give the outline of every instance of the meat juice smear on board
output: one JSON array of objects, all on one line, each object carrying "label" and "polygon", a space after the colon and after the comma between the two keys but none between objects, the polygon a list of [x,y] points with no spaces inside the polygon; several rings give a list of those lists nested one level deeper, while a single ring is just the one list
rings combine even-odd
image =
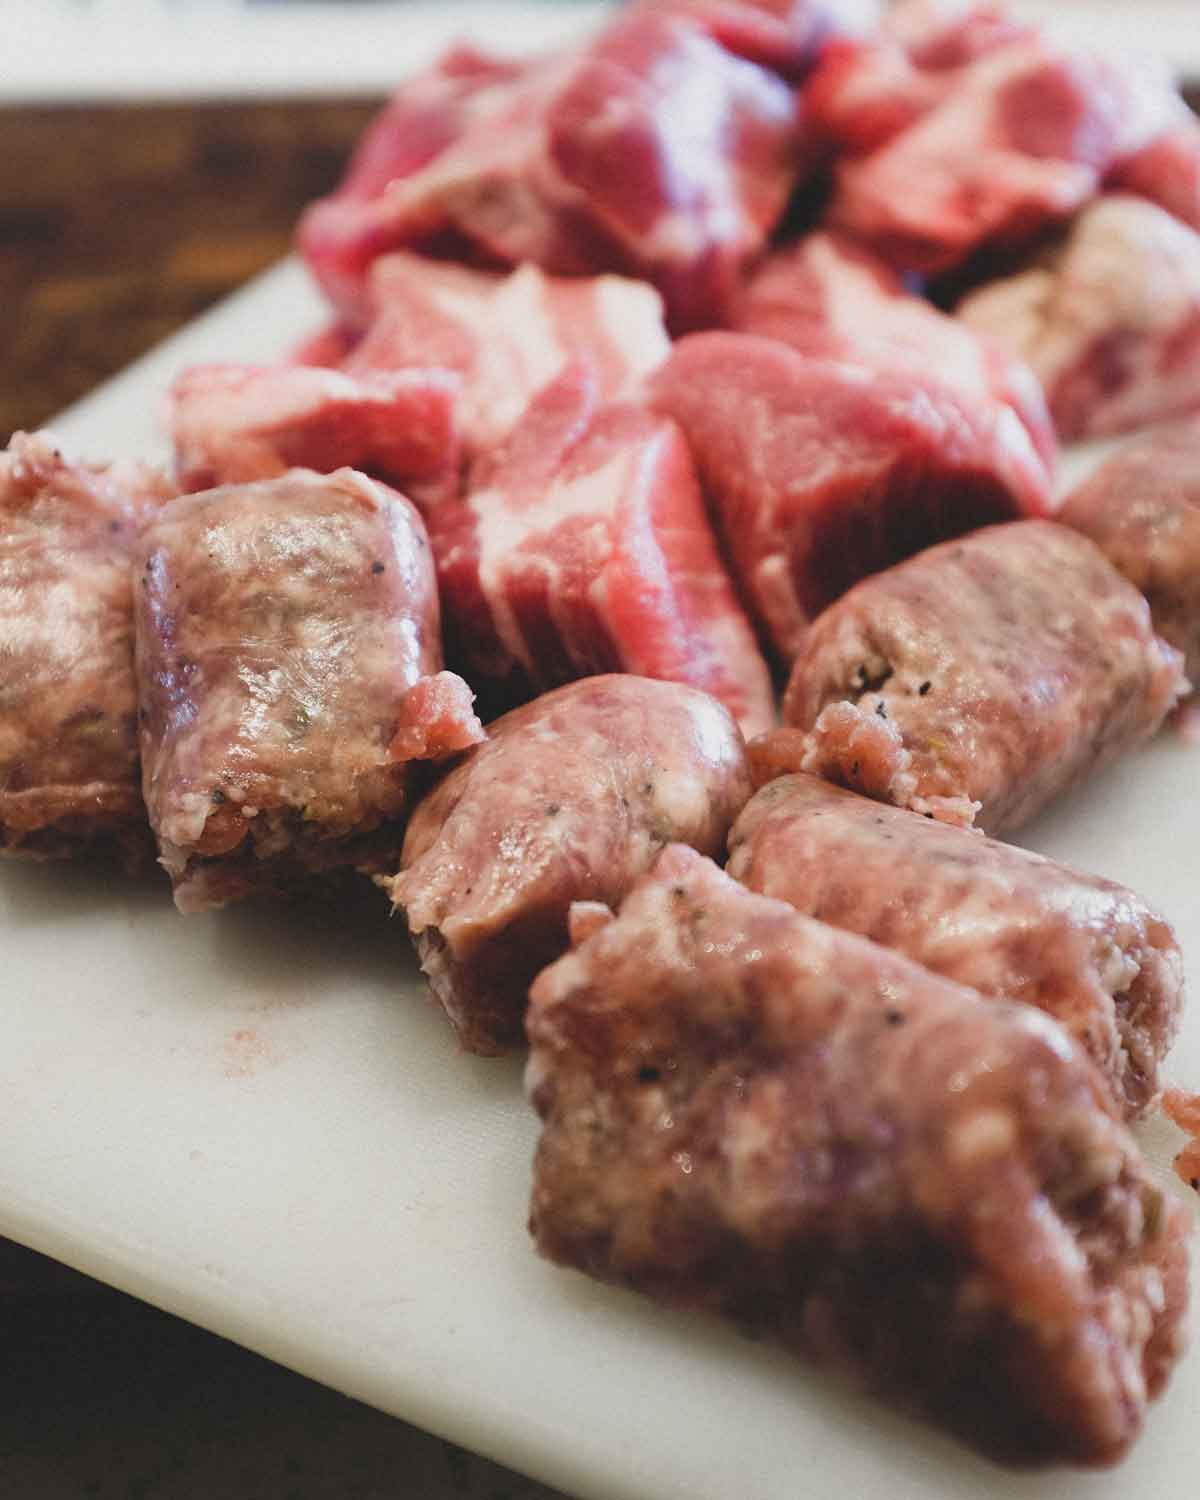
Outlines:
[{"label": "meat juice smear on board", "polygon": [[[460,45],[404,86],[365,134],[339,188],[304,214],[298,241],[333,315],[284,362],[183,370],[169,396],[176,476],[68,464],[47,436],[18,437],[0,464],[0,849],[25,858],[158,851],[185,912],[332,878],[375,878],[404,912],[435,995],[468,1049],[491,1053],[532,1038],[529,1093],[544,1122],[531,1228],[551,1259],[775,1333],[1009,1461],[1111,1463],[1127,1449],[1182,1349],[1186,1218],[1150,1181],[1125,1124],[1155,1105],[1200,1138],[1196,1097],[1161,1083],[1182,1000],[1182,962],[1170,927],[1132,892],[967,831],[1013,829],[1090,768],[1154,734],[1200,671],[1200,127],[1155,67],[1091,54],[970,0],[634,0],[580,45],[518,63]],[[1056,442],[1170,420],[1178,426],[1135,441],[1059,507]],[[686,1126],[668,1142],[654,1126],[665,1102]],[[1184,1180],[1200,1181],[1195,1143],[1178,1160]],[[772,684],[789,683],[778,728]]]}]

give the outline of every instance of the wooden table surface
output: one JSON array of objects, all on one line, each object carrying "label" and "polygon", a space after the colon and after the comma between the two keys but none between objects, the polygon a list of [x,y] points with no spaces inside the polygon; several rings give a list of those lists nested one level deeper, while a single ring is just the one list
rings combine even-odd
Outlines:
[{"label": "wooden table surface", "polygon": [[[291,104],[0,111],[0,302],[8,329],[0,401],[0,443],[15,429],[34,428],[286,252],[297,212],[335,181],[348,148],[373,108],[360,101]],[[555,1500],[548,1491],[17,1246],[0,1239],[3,1399],[0,1403],[0,1495],[21,1500]]]}]

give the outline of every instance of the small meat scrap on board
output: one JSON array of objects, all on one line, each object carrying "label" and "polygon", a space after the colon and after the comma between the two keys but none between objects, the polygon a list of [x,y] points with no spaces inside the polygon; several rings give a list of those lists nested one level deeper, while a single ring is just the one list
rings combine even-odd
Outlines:
[{"label": "small meat scrap on board", "polygon": [[1185,687],[1182,655],[1155,634],[1147,603],[1086,537],[1053,522],[1036,520],[989,528],[929,550],[858,585],[816,620],[795,663],[783,706],[785,722],[809,733],[799,766],[878,800],[992,833],[1022,825],[1079,777],[1155,733]]},{"label": "small meat scrap on board", "polygon": [[455,416],[461,383],[455,373],[433,367],[359,373],[323,367],[295,365],[263,366],[215,364],[191,367],[175,380],[168,397],[168,418],[180,487],[189,491],[275,478],[298,466],[326,473],[348,466],[383,479],[425,504],[433,503],[458,491],[460,456]]},{"label": "small meat scrap on board", "polygon": [[465,1049],[491,1055],[521,1043],[528,987],[539,970],[566,951],[572,902],[616,904],[667,843],[681,841],[716,856],[751,789],[743,739],[726,710],[706,693],[624,674],[586,679],[546,695],[489,725],[489,740],[452,769],[415,809],[407,832],[400,871],[389,886],[396,907],[404,909],[424,971]]},{"label": "small meat scrap on board", "polygon": [[441,367],[462,379],[462,393],[456,417],[462,451],[468,461],[505,439],[533,397],[573,361],[587,361],[602,396],[614,400],[634,396],[645,378],[670,352],[660,295],[647,283],[611,275],[571,278],[549,277],[536,266],[525,265],[507,276],[436,264],[401,251],[377,260],[370,281],[373,312],[365,336],[344,364],[353,373]]},{"label": "small meat scrap on board", "polygon": [[1183,1348],[1187,1291],[1187,1213],[1157,1185],[1117,1115],[1102,1078],[1056,1023],[1032,1008],[984,998],[864,939],[811,920],[785,904],[745,890],[692,850],[670,848],[607,924],[587,913],[576,948],[540,976],[531,990],[527,1087],[545,1128],[536,1154],[530,1225],[539,1250],[552,1260],[676,1305],[707,1309],[848,1373],[873,1392],[921,1412],[990,1454],[1012,1462],[1111,1464],[1127,1450]]},{"label": "small meat scrap on board", "polygon": [[1185,655],[1185,671],[1194,689],[1200,688],[1200,416],[1134,439],[1068,495],[1057,519],[1092,538],[1113,565],[1147,598],[1156,631]]},{"label": "small meat scrap on board", "polygon": [[[495,267],[532,261],[551,273],[575,275],[609,271],[646,278],[662,291],[672,323],[681,328],[717,320],[744,263],[762,250],[790,195],[801,157],[799,112],[792,91],[780,77],[723,49],[693,18],[637,10],[619,15],[586,46],[537,60],[513,78],[484,82],[462,111],[457,132],[421,166],[352,187],[310,206],[300,227],[300,246],[317,277],[342,311],[361,303],[363,281],[372,259],[400,247]],[[401,90],[390,110],[402,114],[408,88],[429,88],[428,76]]]},{"label": "small meat scrap on board", "polygon": [[1133,1120],[1146,1112],[1162,1090],[1159,1069],[1177,1033],[1183,998],[1183,962],[1170,925],[1129,889],[989,838],[872,801],[810,775],[785,775],[762,788],[743,811],[731,834],[728,874],[761,894],[785,901],[807,915],[896,950],[932,971],[991,996],[1029,1003],[1053,1016],[1106,1076],[1122,1114]]},{"label": "small meat scrap on board", "polygon": [[0,458],[0,853],[50,858],[109,851],[135,865],[152,852],[139,785],[130,558],[141,526],[175,491],[162,474],[141,465],[90,466],[67,462],[51,433],[17,434]]},{"label": "small meat scrap on board", "polygon": [[801,647],[810,621],[857,580],[943,539],[993,522],[1044,513],[1052,495],[1049,475],[1028,431],[1009,406],[969,398],[934,375],[896,369],[877,371],[843,361],[811,358],[768,338],[718,331],[684,338],[649,384],[654,407],[678,421],[685,433],[744,599],[779,655],[789,662]]},{"label": "small meat scrap on board", "polygon": [[1067,52],[1037,35],[994,49],[952,75],[940,100],[864,153],[841,161],[830,214],[833,224],[858,235],[898,267],[932,273],[954,270],[980,251],[1015,251],[1053,224],[1067,220],[1096,194],[1104,177],[1156,133],[1177,99],[1164,81],[1082,50]]},{"label": "small meat scrap on board", "polygon": [[682,15],[696,20],[728,51],[793,79],[801,78],[832,39],[869,32],[878,21],[879,0],[633,0],[631,8]]},{"label": "small meat scrap on board", "polygon": [[756,734],[776,721],[769,671],[723,564],[683,436],[673,422],[630,403],[603,403],[589,367],[572,366],[534,401],[504,447],[479,461],[464,500],[440,507],[429,517],[451,660],[498,705],[509,708],[541,691],[584,676],[619,671],[688,684],[711,693],[728,707],[747,734]]},{"label": "small meat scrap on board", "polygon": [[326,477],[302,470],[256,484],[224,487],[179,499],[163,509],[141,539],[137,564],[137,658],[144,796],[180,911],[199,911],[259,891],[286,891],[312,874],[350,867],[373,870],[395,860],[411,795],[411,759],[449,756],[484,738],[466,685],[442,673],[437,593],[429,545],[419,514],[405,498],[348,469]]},{"label": "small meat scrap on board", "polygon": [[771,256],[749,281],[732,323],[738,330],[776,339],[805,354],[863,364],[872,369],[898,369],[935,378],[978,403],[998,401],[1011,407],[1027,428],[1047,466],[1053,468],[1058,448],[1041,385],[1029,367],[990,339],[980,336],[908,289],[902,276],[866,248],[837,233],[820,231]]},{"label": "small meat scrap on board", "polygon": [[966,323],[1028,362],[1043,383],[1058,433],[1066,441],[1115,434],[1200,410],[1200,234],[1150,202],[1125,194],[1101,197],[1078,217],[1063,245],[1024,271],[977,289],[960,305],[959,314]]}]

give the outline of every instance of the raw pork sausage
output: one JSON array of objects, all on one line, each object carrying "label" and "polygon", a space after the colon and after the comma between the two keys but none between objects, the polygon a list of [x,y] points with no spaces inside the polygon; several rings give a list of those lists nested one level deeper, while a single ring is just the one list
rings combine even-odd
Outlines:
[{"label": "raw pork sausage", "polygon": [[67,464],[50,434],[16,435],[0,462],[0,852],[53,858],[108,849],[135,863],[151,852],[138,775],[130,555],[141,523],[174,491],[163,475],[137,465],[104,468]]},{"label": "raw pork sausage", "polygon": [[257,889],[273,890],[315,872],[350,866],[372,870],[395,858],[410,797],[410,760],[451,754],[483,737],[465,682],[441,673],[438,609],[430,551],[421,518],[404,497],[348,469],[325,478],[301,469],[271,481],[216,489],[180,499],[164,509],[143,539],[138,573],[137,646],[144,794],[179,909],[190,912],[222,904]]},{"label": "raw pork sausage", "polygon": [[1106,463],[1068,497],[1059,515],[1061,522],[1091,537],[1115,567],[1147,597],[1156,631],[1185,655],[1185,670],[1194,689],[1200,685],[1200,417],[1134,440]]},{"label": "raw pork sausage", "polygon": [[1052,522],[1029,521],[989,528],[929,550],[858,585],[815,621],[794,667],[784,703],[784,721],[811,733],[801,766],[884,801],[990,832],[1021,825],[1087,770],[1153,734],[1175,702],[1184,683],[1181,655],[1154,634],[1147,604],[1089,540]]},{"label": "raw pork sausage", "polygon": [[1130,890],[1015,847],[863,798],[814,776],[794,775],[772,781],[747,805],[731,833],[728,872],[751,889],[793,905],[805,914],[894,949],[929,969],[989,995],[1032,1004],[1056,1018],[1107,1075],[1122,1110],[1132,1119],[1144,1113],[1160,1091],[1158,1070],[1176,1035],[1183,998],[1183,962],[1171,927]]},{"label": "raw pork sausage", "polygon": [[1112,1463],[1128,1447],[1182,1347],[1187,1270],[1187,1214],[1156,1185],[1119,1118],[1102,1079],[1056,1023],[1032,1008],[983,999],[863,939],[810,920],[783,903],[747,891],[691,850],[671,848],[628,897],[614,922],[589,909],[580,913],[580,946],[541,975],[530,993],[528,1087],[545,1125],[536,1159],[530,1229],[547,1257],[679,1305],[704,1307],[848,1370],[877,1392],[917,1407],[994,1455],[1020,1462]]},{"label": "raw pork sausage", "polygon": [[625,675],[586,678],[550,693],[490,724],[489,741],[464,759],[417,807],[408,826],[400,872],[389,886],[396,906],[403,908],[432,988],[468,1051],[495,1053],[520,1042],[528,986],[539,970],[567,947],[567,913],[572,901],[617,902],[667,842],[684,841],[714,856],[722,850],[729,827],[751,792],[743,739],[727,710],[705,692],[675,684]]}]

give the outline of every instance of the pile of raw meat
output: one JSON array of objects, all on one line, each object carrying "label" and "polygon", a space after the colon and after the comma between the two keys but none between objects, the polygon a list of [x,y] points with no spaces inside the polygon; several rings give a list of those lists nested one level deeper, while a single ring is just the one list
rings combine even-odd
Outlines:
[{"label": "pile of raw meat", "polygon": [[[634,0],[578,47],[517,63],[461,46],[402,88],[364,137],[338,190],[303,216],[299,245],[334,314],[286,363],[190,368],[169,394],[176,471],[69,463],[48,434],[19,435],[0,461],[0,850],[18,856],[159,859],[182,911],[372,877],[404,913],[430,986],[466,1048],[486,1054],[529,1042],[528,1089],[543,1124],[530,1227],[545,1256],[678,1305],[707,1307],[835,1366],[1005,1461],[1111,1463],[1125,1452],[1182,1351],[1189,1214],[1149,1173],[1127,1126],[1158,1106],[1196,1132],[1200,1107],[1161,1077],[1183,1008],[1183,963],[1172,928],[1134,892],[999,841],[1091,770],[1154,735],[1200,680],[1200,126],[1158,70],[1087,53],[965,0]],[[1171,421],[1134,439],[1063,503],[1056,483],[1057,443]],[[1190,1146],[1181,1170],[1200,1184],[1200,1149]]]}]

